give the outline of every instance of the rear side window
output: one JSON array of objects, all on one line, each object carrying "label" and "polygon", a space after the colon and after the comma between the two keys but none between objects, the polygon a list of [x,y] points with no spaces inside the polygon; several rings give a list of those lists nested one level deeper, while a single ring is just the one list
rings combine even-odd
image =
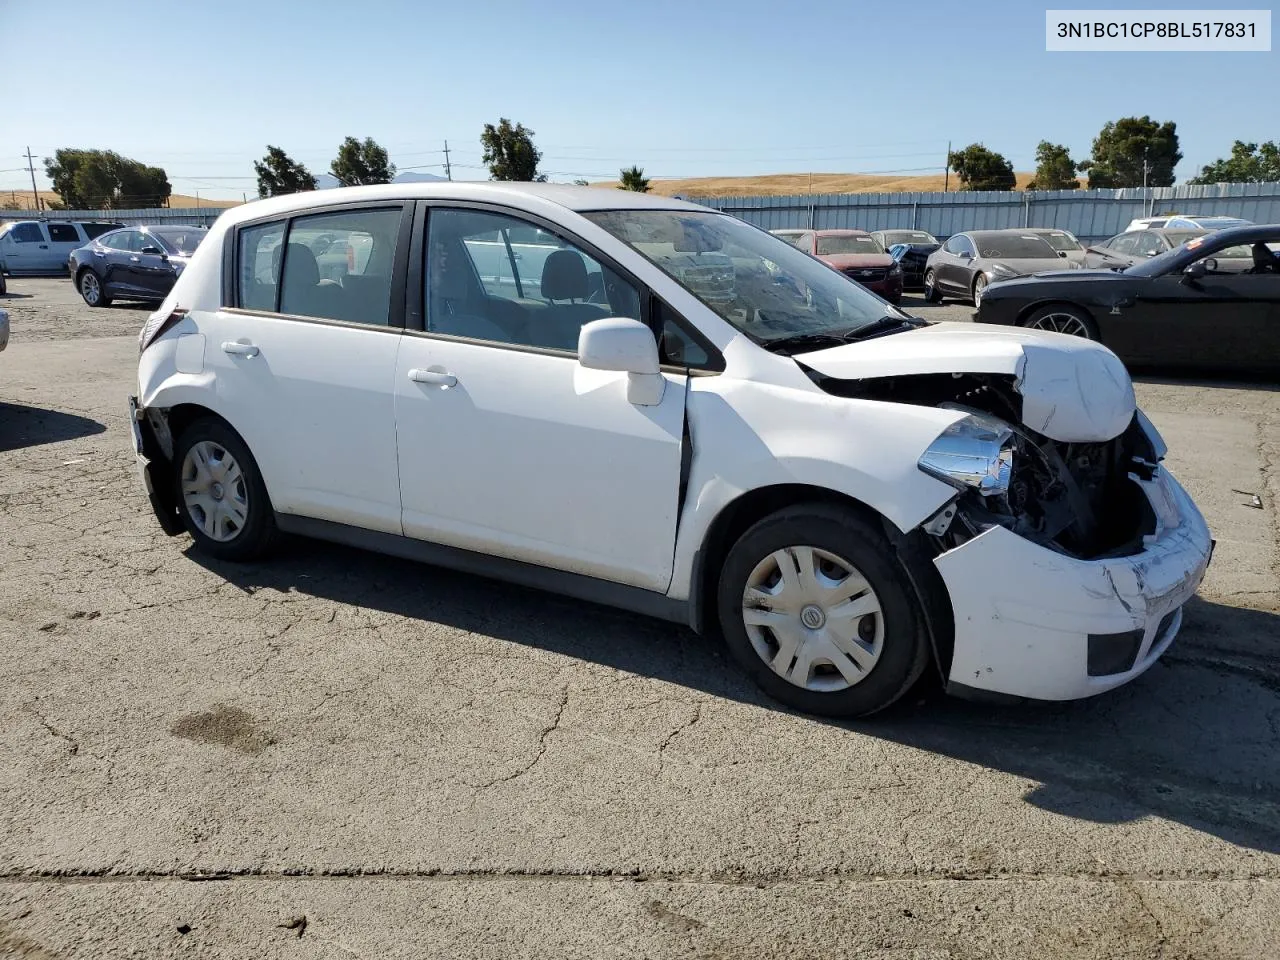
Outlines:
[{"label": "rear side window", "polygon": [[20,243],[41,243],[45,242],[45,237],[39,226],[34,223],[25,222],[16,224],[12,229],[10,234],[13,240]]},{"label": "rear side window", "polygon": [[80,242],[80,235],[74,226],[69,224],[48,224],[48,228],[52,242]]},{"label": "rear side window", "polygon": [[239,273],[239,305],[246,310],[276,311],[280,257],[286,224],[281,222],[251,226],[240,231],[238,255]]},{"label": "rear side window", "polygon": [[401,212],[397,207],[374,210],[335,213],[296,218],[292,220],[283,254],[283,269],[279,305],[281,313],[385,326],[389,323],[391,279]]}]

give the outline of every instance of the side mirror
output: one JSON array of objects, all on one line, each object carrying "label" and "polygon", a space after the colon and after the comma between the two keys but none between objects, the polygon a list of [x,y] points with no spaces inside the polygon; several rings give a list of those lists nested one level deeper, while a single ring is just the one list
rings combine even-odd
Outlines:
[{"label": "side mirror", "polygon": [[660,362],[656,339],[648,326],[632,318],[616,317],[592,321],[582,326],[579,337],[578,354],[579,364],[585,368],[599,370],[625,372],[629,375],[627,396],[631,403],[639,405],[656,405],[662,400],[666,379],[660,374]]},{"label": "side mirror", "polygon": [[1058,251],[1058,256],[1062,258],[1068,258],[1068,255],[1066,251]]},{"label": "side mirror", "polygon": [[1197,260],[1184,269],[1184,279],[1190,281],[1196,281],[1202,279],[1208,273],[1208,267],[1204,260]]},{"label": "side mirror", "polygon": [[148,255],[162,255],[163,251],[159,247],[152,245],[141,247],[140,253]]}]

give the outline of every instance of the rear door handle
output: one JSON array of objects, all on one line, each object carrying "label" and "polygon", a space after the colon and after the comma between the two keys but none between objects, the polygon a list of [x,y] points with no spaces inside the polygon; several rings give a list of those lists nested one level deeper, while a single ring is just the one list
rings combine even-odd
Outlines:
[{"label": "rear door handle", "polygon": [[235,342],[228,341],[221,344],[221,349],[226,353],[232,355],[250,357],[255,357],[259,355],[259,348],[255,345],[247,343]]},{"label": "rear door handle", "polygon": [[415,368],[408,371],[409,379],[415,382],[450,387],[457,385],[457,377],[444,371]]}]

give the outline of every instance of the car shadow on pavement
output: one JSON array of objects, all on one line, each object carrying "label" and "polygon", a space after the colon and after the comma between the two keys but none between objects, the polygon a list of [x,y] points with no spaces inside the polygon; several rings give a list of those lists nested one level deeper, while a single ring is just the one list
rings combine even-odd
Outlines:
[{"label": "car shadow on pavement", "polygon": [[[894,707],[862,722],[837,722],[805,716],[832,729],[833,735],[874,737],[998,770],[1029,781],[1025,802],[1064,816],[1101,823],[1127,822],[1153,816],[1175,821],[1244,847],[1280,854],[1280,766],[1273,762],[1280,748],[1280,615],[1192,600],[1185,609],[1186,625],[1171,650],[1146,675],[1120,689],[1089,700],[1066,703],[979,704],[945,697],[935,670]],[[318,542],[296,541],[269,563],[238,566],[215,561],[189,549],[188,557],[247,592],[265,589],[298,593],[439,624],[545,650],[769,710],[801,716],[763,695],[738,669],[716,636],[698,636],[687,628],[473,576]]]},{"label": "car shadow on pavement", "polygon": [[94,420],[74,414],[0,401],[0,453],[28,447],[77,439],[106,432],[106,426]]},{"label": "car shadow on pavement", "polygon": [[1228,377],[1211,375],[1203,371],[1199,371],[1181,376],[1170,373],[1166,370],[1133,368],[1130,373],[1134,383],[1167,386],[1232,389],[1268,392],[1280,392],[1280,383],[1276,382],[1275,374],[1267,371],[1255,372],[1241,372]]},{"label": "car shadow on pavement", "polygon": [[0,301],[7,300],[30,299],[35,295],[22,293],[17,293],[12,291],[8,291],[4,293],[0,293]]}]

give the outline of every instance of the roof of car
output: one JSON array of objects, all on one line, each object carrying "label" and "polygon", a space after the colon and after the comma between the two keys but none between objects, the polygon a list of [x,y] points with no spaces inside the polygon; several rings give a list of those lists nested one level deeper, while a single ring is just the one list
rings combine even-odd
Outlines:
[{"label": "roof of car", "polygon": [[707,212],[710,208],[680,200],[625,190],[573,185],[520,182],[481,182],[448,181],[347,187],[303,192],[257,200],[230,209],[218,218],[233,223],[333,204],[383,201],[396,199],[411,200],[445,199],[501,203],[533,210],[551,204],[578,212],[622,209],[696,211]]},{"label": "roof of car", "polygon": [[867,231],[856,229],[823,229],[814,231],[818,237],[868,236],[870,235]]}]

